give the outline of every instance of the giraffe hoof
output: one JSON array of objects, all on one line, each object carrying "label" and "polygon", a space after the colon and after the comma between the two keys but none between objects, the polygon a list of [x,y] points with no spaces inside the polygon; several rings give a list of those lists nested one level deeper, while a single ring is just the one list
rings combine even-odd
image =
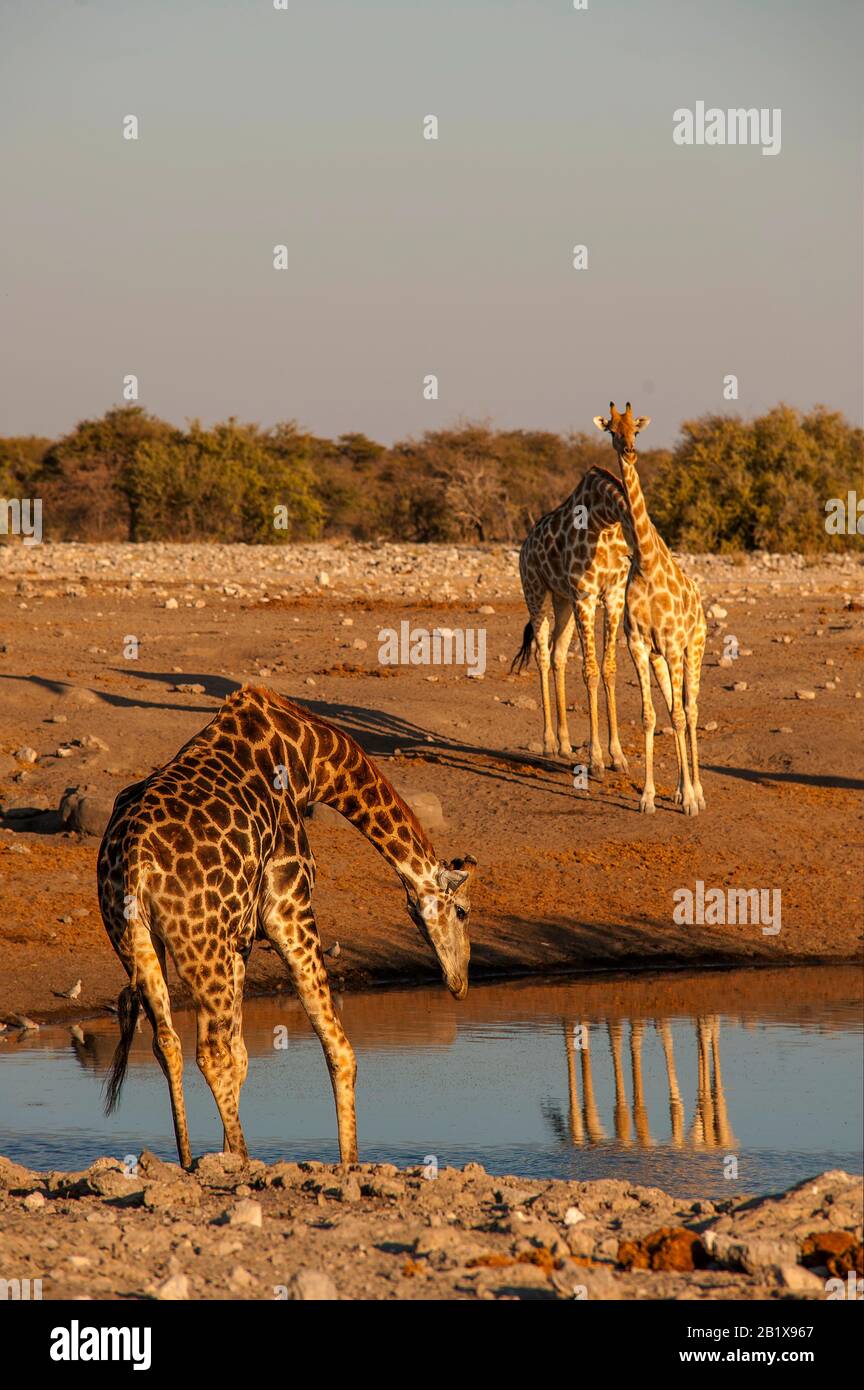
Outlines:
[{"label": "giraffe hoof", "polygon": [[640,803],[640,813],[645,814],[654,814],[656,810],[653,799],[647,799],[643,797]]},{"label": "giraffe hoof", "polygon": [[685,801],[683,803],[683,808],[684,814],[693,817],[697,816],[699,812],[698,804],[695,800]]},{"label": "giraffe hoof", "polygon": [[599,762],[592,762],[590,766],[590,776],[601,781],[605,776],[605,764],[601,761]]},{"label": "giraffe hoof", "polygon": [[617,757],[613,757],[611,766],[613,771],[621,773],[625,773],[629,771],[629,765],[627,759],[622,755]]}]

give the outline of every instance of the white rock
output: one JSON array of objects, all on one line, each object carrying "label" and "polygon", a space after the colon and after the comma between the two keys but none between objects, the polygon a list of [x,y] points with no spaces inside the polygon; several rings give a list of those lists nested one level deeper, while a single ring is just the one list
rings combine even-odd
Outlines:
[{"label": "white rock", "polygon": [[161,1301],[180,1301],[189,1299],[189,1278],[183,1274],[173,1274],[155,1289],[155,1297]]},{"label": "white rock", "polygon": [[243,1199],[235,1205],[229,1216],[229,1224],[234,1226],[245,1225],[261,1228],[263,1223],[263,1217],[261,1203],[251,1199]]}]

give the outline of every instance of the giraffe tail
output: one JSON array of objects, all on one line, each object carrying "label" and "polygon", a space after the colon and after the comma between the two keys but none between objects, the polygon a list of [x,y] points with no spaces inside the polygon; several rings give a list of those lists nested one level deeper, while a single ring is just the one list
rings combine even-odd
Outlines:
[{"label": "giraffe tail", "polygon": [[521,647],[514,657],[510,669],[511,673],[519,674],[529,662],[532,648],[534,634],[532,621],[528,620],[524,629]]},{"label": "giraffe tail", "polygon": [[129,1054],[138,1019],[141,1002],[138,987],[133,984],[123,988],[118,999],[118,1014],[120,1030],[120,1037],[105,1085],[105,1112],[108,1116],[116,1109],[127,1070]]}]

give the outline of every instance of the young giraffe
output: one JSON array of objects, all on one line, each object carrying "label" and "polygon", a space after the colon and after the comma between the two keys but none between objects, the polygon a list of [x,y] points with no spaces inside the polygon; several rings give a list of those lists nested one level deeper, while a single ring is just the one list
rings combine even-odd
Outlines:
[{"label": "young giraffe", "polygon": [[[610,402],[610,417],[594,416],[596,427],[609,432],[621,467],[632,531],[633,555],[626,593],[625,631],[641,688],[646,767],[640,811],[654,813],[655,791],[653,768],[653,743],[656,720],[651,693],[650,674],[652,667],[670,712],[675,736],[678,765],[678,783],[675,800],[690,817],[706,808],[700,780],[697,744],[698,697],[702,662],[706,639],[706,622],[698,587],[680,569],[649,518],[636,466],[635,436],[650,423],[650,417],[634,418],[629,401],[622,416]],[[692,778],[689,766],[685,722],[689,735]]]},{"label": "young giraffe", "polygon": [[242,997],[246,963],[254,938],[266,937],[282,958],[325,1053],[335,1098],[341,1162],[357,1161],[354,1054],[333,1005],[311,902],[315,865],[302,820],[309,801],[326,802],[352,821],[391,865],[405,888],[408,913],[437,957],[448,989],[459,1000],[467,994],[470,951],[466,886],[476,861],[470,857],[442,863],[415,816],[353,739],[329,723],[272,692],[247,686],[232,695],[209,723],[162,768],[119,794],[97,858],[100,906],[107,933],[131,980],[118,999],[121,1036],[107,1083],[108,1113],[118,1101],[141,1004],[153,1028],[153,1050],[168,1080],[180,1164],[190,1167],[191,1155],[183,1094],[180,1040],[172,1025],[167,979],[166,951],[192,995],[197,1016],[197,1061],[214,1096],[223,1123],[225,1152],[248,1155],[237,1107],[248,1064],[242,1033]]},{"label": "young giraffe", "polygon": [[[522,646],[510,669],[522,671],[529,658],[533,641],[540,677],[544,724],[544,752],[568,755],[572,752],[566,711],[565,668],[574,622],[578,627],[583,659],[583,677],[588,691],[591,774],[602,778],[605,770],[598,729],[598,691],[600,671],[595,650],[595,614],[598,600],[602,601],[604,612],[603,682],[606,696],[609,750],[613,769],[627,771],[627,763],[619,740],[616,705],[616,636],[623,611],[630,556],[621,525],[623,500],[619,480],[604,469],[594,467],[585,475],[569,498],[534,524],[520,550],[520,577],[530,617],[524,631]],[[548,677],[550,665],[550,629],[556,700],[557,738],[553,730]]]}]

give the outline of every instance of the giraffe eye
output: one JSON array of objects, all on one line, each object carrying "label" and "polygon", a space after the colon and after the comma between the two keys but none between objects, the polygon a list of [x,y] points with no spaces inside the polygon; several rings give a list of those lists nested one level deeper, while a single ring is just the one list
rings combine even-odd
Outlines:
[{"label": "giraffe eye", "polygon": [[458,920],[463,921],[467,919],[468,914],[466,910],[461,906],[457,905],[455,909],[457,918]]}]

